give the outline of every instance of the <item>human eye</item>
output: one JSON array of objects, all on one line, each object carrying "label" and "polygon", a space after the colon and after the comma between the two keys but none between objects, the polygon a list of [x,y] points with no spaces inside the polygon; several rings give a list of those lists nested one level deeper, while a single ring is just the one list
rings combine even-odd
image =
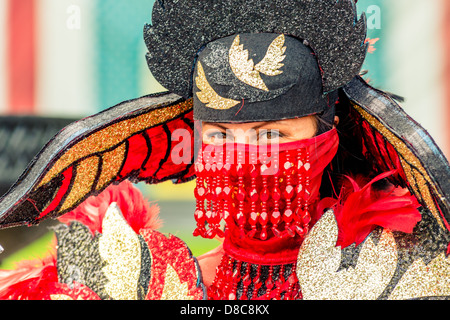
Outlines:
[{"label": "human eye", "polygon": [[223,131],[216,129],[211,129],[207,131],[206,131],[203,136],[203,141],[204,143],[215,144],[224,144],[227,139],[227,133],[224,131]]},{"label": "human eye", "polygon": [[274,143],[279,141],[279,139],[283,137],[283,135],[279,130],[271,129],[264,129],[259,131],[258,139],[259,143]]}]

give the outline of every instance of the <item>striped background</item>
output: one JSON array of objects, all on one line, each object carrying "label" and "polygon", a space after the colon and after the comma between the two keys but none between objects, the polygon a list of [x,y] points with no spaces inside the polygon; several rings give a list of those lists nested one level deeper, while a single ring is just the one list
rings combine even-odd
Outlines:
[{"label": "striped background", "polygon": [[[152,78],[146,66],[144,56],[146,51],[142,36],[143,25],[150,21],[153,0],[0,0],[0,114],[36,114],[50,116],[83,117],[94,113],[127,99],[157,91],[163,90]],[[357,5],[360,12],[367,11],[370,38],[380,38],[375,45],[376,51],[368,57],[365,68],[369,70],[369,76],[373,83],[380,88],[407,97],[403,107],[432,134],[447,156],[450,155],[450,41],[450,0],[360,0]]]}]

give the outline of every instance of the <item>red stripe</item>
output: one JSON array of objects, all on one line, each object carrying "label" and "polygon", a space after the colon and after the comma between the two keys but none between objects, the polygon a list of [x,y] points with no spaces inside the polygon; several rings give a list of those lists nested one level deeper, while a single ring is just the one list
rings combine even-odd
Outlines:
[{"label": "red stripe", "polygon": [[9,88],[9,113],[19,114],[28,114],[33,113],[35,102],[35,28],[35,0],[8,0],[8,46],[7,57],[9,72],[8,76]]},{"label": "red stripe", "polygon": [[443,19],[442,32],[444,51],[445,62],[444,67],[443,74],[445,101],[445,110],[444,121],[446,129],[446,133],[444,139],[444,146],[442,146],[443,151],[450,160],[450,128],[448,125],[450,122],[450,0],[442,0],[442,4],[444,12]]},{"label": "red stripe", "polygon": [[73,166],[64,171],[62,184],[57,192],[57,193],[52,201],[48,206],[40,215],[37,219],[38,220],[42,219],[44,217],[56,209],[61,203],[64,197],[67,193],[71,184],[71,182],[73,175]]}]

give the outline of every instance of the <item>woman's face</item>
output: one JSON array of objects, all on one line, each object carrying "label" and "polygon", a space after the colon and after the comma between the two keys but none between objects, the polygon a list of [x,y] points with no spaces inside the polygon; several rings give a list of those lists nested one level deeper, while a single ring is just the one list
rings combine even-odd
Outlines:
[{"label": "woman's face", "polygon": [[289,119],[277,121],[263,122],[239,123],[218,123],[204,122],[202,128],[203,142],[207,144],[240,143],[247,144],[251,144],[255,145],[260,144],[285,143],[297,141],[311,138],[315,136],[317,131],[317,120],[315,116],[309,116],[296,119]]}]

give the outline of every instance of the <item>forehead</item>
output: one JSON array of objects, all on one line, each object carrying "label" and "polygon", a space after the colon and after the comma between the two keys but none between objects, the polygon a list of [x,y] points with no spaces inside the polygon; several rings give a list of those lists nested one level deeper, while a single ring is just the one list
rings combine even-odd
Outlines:
[{"label": "forehead", "polygon": [[285,129],[287,128],[291,130],[301,129],[302,128],[311,126],[316,124],[316,118],[313,116],[307,116],[305,117],[273,121],[257,122],[235,123],[229,123],[225,122],[221,123],[211,122],[202,122],[202,126],[203,130],[212,129],[221,129],[225,130],[230,129],[244,129],[242,130],[251,129],[269,128],[274,129]]}]

